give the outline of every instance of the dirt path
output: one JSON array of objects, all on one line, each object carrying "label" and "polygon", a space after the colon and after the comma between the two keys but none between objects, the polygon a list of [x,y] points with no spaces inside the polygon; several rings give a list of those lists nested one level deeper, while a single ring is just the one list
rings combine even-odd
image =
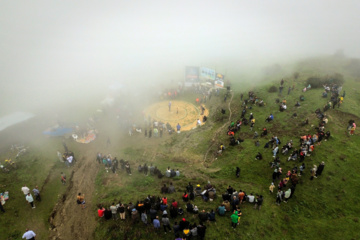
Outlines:
[{"label": "dirt path", "polygon": [[[96,155],[96,151],[87,149],[86,151],[80,151],[87,154],[79,158],[74,168],[71,176],[67,176],[68,178],[67,185],[68,189],[59,203],[55,206],[52,214],[49,219],[52,229],[48,239],[59,240],[68,239],[89,240],[93,239],[93,232],[96,226],[95,216],[92,210],[93,203],[92,202],[92,198],[95,188],[95,178],[97,174],[98,168],[94,159]],[[76,197],[79,192],[85,194],[85,199],[87,208],[81,210],[81,206],[76,203]]]},{"label": "dirt path", "polygon": [[217,130],[214,134],[212,141],[206,153],[205,154],[203,161],[205,162],[207,158],[209,152],[212,148],[215,142],[215,140],[219,134],[221,132],[222,132],[225,127],[228,126],[231,120],[232,114],[231,108],[231,104],[233,97],[233,92],[231,92],[231,98],[228,105],[229,114],[229,118],[227,122],[225,122],[221,128],[217,129]]}]

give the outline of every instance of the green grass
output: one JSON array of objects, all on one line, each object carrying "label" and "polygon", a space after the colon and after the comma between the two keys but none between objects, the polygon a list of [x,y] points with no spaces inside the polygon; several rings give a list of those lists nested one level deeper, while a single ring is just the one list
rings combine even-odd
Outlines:
[{"label": "green grass", "polygon": [[[232,122],[240,118],[241,110],[240,92],[246,93],[250,88],[267,103],[265,107],[260,108],[256,106],[247,111],[247,115],[252,111],[256,119],[254,131],[250,131],[248,125],[242,128],[239,135],[246,139],[240,146],[228,146],[223,155],[214,161],[208,160],[205,165],[202,159],[211,142],[214,132],[228,120],[228,112],[223,118],[213,111],[227,107],[227,103],[223,103],[223,91],[219,97],[211,98],[210,117],[209,121],[204,127],[191,132],[191,137],[186,138],[189,133],[174,136],[168,141],[158,147],[165,158],[156,158],[156,165],[163,171],[167,165],[178,167],[177,163],[167,163],[175,157],[165,151],[170,147],[177,157],[186,156],[187,166],[181,166],[186,178],[173,181],[177,188],[184,189],[188,181],[204,185],[209,179],[221,195],[229,184],[248,193],[262,194],[265,199],[262,211],[255,211],[249,203],[242,206],[243,217],[236,236],[230,226],[230,215],[219,217],[216,223],[207,223],[207,239],[214,239],[258,238],[273,239],[311,239],[318,235],[325,239],[357,239],[360,235],[356,232],[360,210],[357,203],[359,199],[355,190],[360,187],[357,181],[360,175],[357,171],[359,164],[356,159],[360,152],[357,147],[360,142],[358,136],[349,137],[345,132],[347,122],[352,114],[358,114],[360,109],[357,103],[359,99],[358,90],[360,85],[348,76],[343,88],[348,93],[341,108],[326,112],[330,120],[326,128],[332,132],[332,138],[316,148],[315,153],[305,161],[307,167],[299,183],[294,196],[288,203],[284,203],[279,207],[275,205],[275,194],[269,194],[268,189],[273,169],[269,168],[269,163],[272,159],[271,149],[263,149],[264,144],[275,134],[282,140],[281,146],[292,138],[297,147],[299,137],[303,134],[315,132],[313,125],[317,127],[318,121],[314,113],[315,109],[324,107],[326,100],[321,97],[322,89],[313,89],[305,93],[300,92],[305,85],[306,79],[314,74],[313,70],[304,70],[296,81],[292,80],[291,76],[287,77],[283,94],[266,92],[270,86],[279,84],[279,79],[274,83],[269,82],[255,87],[249,85],[246,90],[233,83],[234,97],[231,107],[233,113]],[[150,181],[135,172],[129,185],[119,188],[110,183],[107,187],[101,186],[102,192],[111,194],[101,200],[109,205],[113,199],[120,199],[125,202],[134,201],[144,198],[148,194],[160,195],[159,190],[162,184],[171,180],[154,178]],[[125,236],[129,239],[173,239],[173,237],[154,233],[151,227],[144,227],[139,222],[137,227],[130,226],[119,232],[108,231],[123,224],[100,221],[96,233],[96,239],[110,239]],[[318,163],[325,160],[326,166],[323,175],[310,182],[310,166]],[[198,197],[194,203],[201,209],[209,210],[217,208],[221,202],[221,198],[205,203]],[[260,147],[255,147],[251,137],[256,129],[259,134],[265,125],[269,130],[269,136],[260,139]],[[288,110],[280,113],[275,98],[288,100]],[[281,166],[285,172],[298,163],[285,161],[286,157],[281,155]],[[224,130],[214,141],[229,144]],[[299,109],[294,106],[303,93],[306,99]],[[275,114],[275,120],[271,123],[264,123],[265,118],[271,113]],[[260,161],[253,160],[258,150],[265,158]],[[235,166],[241,167],[241,175],[238,180],[235,176]],[[326,65],[319,64],[315,67],[324,75]],[[309,118],[310,124],[304,127],[299,127],[304,118]],[[197,216],[185,215],[192,222],[198,222]],[[295,85],[295,90],[288,95],[286,87]],[[181,199],[181,192],[167,197]],[[197,96],[185,96],[190,101]],[[296,111],[298,118],[291,118]],[[129,150],[125,148],[124,153],[130,154]],[[214,144],[212,152],[218,145]],[[122,175],[119,181],[124,182]]]}]

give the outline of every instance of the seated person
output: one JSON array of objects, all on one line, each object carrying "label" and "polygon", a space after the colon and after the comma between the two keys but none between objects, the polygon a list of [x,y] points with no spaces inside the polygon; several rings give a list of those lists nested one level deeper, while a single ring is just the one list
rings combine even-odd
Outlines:
[{"label": "seated person", "polygon": [[330,131],[327,131],[325,134],[325,141],[327,141],[330,137],[331,136]]},{"label": "seated person", "polygon": [[197,206],[194,206],[193,211],[194,214],[198,214],[199,210]]},{"label": "seated person", "polygon": [[221,206],[218,207],[217,211],[220,216],[224,216],[226,211],[225,207],[222,203]]},{"label": "seated person", "polygon": [[261,137],[264,136],[268,135],[267,134],[267,128],[264,127],[263,130],[262,134],[261,132]]},{"label": "seated person", "polygon": [[302,94],[300,97],[300,101],[304,101],[305,99],[305,98]]},{"label": "seated person", "polygon": [[288,145],[284,145],[281,150],[282,154],[284,154],[284,155],[288,153],[289,147],[288,149]]},{"label": "seated person", "polygon": [[247,201],[250,203],[254,203],[255,199],[254,195],[251,193],[251,194],[247,196]]},{"label": "seated person", "polygon": [[184,202],[188,202],[189,198],[189,194],[188,196],[187,192],[183,192],[185,193],[182,195],[182,198]]},{"label": "seated person", "polygon": [[245,141],[239,137],[238,137],[235,142],[235,143],[239,145],[242,141],[243,142]]},{"label": "seated person", "polygon": [[263,158],[261,153],[259,151],[255,158],[257,160],[262,160]]},{"label": "seated person", "polygon": [[272,121],[274,118],[274,117],[271,113],[266,119],[265,121],[268,122]]},{"label": "seated person", "polygon": [[215,213],[214,210],[210,210],[212,211],[208,212],[208,217],[209,221],[216,221],[215,217]]},{"label": "seated person", "polygon": [[194,205],[189,202],[188,202],[186,206],[186,208],[187,212],[192,213],[193,213]]},{"label": "seated person", "polygon": [[179,215],[183,215],[184,212],[182,208],[180,206],[178,209],[178,213]]},{"label": "seated person", "polygon": [[219,148],[217,153],[219,154],[223,154],[221,153],[225,150],[225,146],[222,144],[220,144]]},{"label": "seated person", "polygon": [[143,166],[142,168],[141,163],[138,167],[138,171],[141,173],[143,170]]},{"label": "seated person", "polygon": [[202,192],[202,190],[199,184],[198,184],[196,188],[195,187],[195,192],[197,196],[200,196]]},{"label": "seated person", "polygon": [[293,161],[297,160],[297,150],[295,149],[290,156],[289,155],[288,161],[293,160]]},{"label": "seated person", "polygon": [[216,192],[215,188],[212,188],[208,190],[208,197],[210,201],[213,201],[215,197],[216,193]]},{"label": "seated person", "polygon": [[303,126],[307,125],[309,121],[308,122],[308,118],[304,120],[301,125]]},{"label": "seated person", "polygon": [[328,95],[326,91],[325,90],[322,94],[323,99],[324,98],[327,98],[327,94]]},{"label": "seated person", "polygon": [[230,144],[228,145],[235,146],[237,144],[234,137],[231,137],[230,140]]},{"label": "seated person", "polygon": [[296,101],[298,102],[294,105],[297,107],[301,106],[300,105],[299,101]]},{"label": "seated person", "polygon": [[207,116],[204,115],[203,118],[203,122],[206,122],[207,120]]},{"label": "seated person", "polygon": [[168,188],[165,183],[164,185],[161,189],[161,193],[164,194],[168,193]]},{"label": "seated person", "polygon": [[222,197],[223,201],[227,201],[225,200],[230,201],[231,197],[231,193],[230,195],[228,192],[224,192],[226,193],[222,194]]}]

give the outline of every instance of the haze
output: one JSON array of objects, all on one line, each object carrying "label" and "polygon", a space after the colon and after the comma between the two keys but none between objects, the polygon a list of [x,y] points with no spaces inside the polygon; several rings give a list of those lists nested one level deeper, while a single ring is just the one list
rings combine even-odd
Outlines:
[{"label": "haze", "polygon": [[[103,1],[99,2],[85,1],[0,1],[0,56],[1,106],[0,115],[19,110],[37,111],[49,107],[56,108],[62,104],[90,98],[96,94],[105,96],[109,85],[115,83],[144,90],[148,86],[162,88],[162,83],[172,81],[182,81],[184,74],[184,66],[189,65],[212,67],[229,75],[243,74],[257,66],[311,56],[325,54],[332,54],[339,49],[343,49],[347,56],[359,57],[360,1],[188,1]],[[231,79],[242,81],[247,79]]]}]

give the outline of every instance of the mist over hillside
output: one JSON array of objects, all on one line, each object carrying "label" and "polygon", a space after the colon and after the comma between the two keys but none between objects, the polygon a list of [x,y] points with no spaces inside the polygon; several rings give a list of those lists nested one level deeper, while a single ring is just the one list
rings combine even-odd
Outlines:
[{"label": "mist over hillside", "polygon": [[183,80],[185,66],[207,66],[234,77],[233,81],[255,81],[272,72],[274,66],[279,65],[282,71],[287,68],[282,66],[296,60],[319,55],[330,55],[340,49],[349,57],[360,57],[360,51],[357,45],[360,39],[353,29],[359,28],[358,1],[341,2],[335,1],[325,1],[316,2],[310,1],[293,2],[283,1],[254,2],[242,1],[200,2],[186,1],[177,2],[157,1],[148,4],[141,1],[108,1],[102,4],[90,3],[85,4],[66,1],[57,2],[39,1],[26,3],[17,1],[2,2],[0,10],[0,68],[1,86],[0,93],[2,98],[0,114],[18,111],[44,111],[67,107],[80,102],[85,103],[90,99],[103,99],[109,92],[109,85],[120,84],[127,91],[146,89],[150,92],[169,83]]}]

